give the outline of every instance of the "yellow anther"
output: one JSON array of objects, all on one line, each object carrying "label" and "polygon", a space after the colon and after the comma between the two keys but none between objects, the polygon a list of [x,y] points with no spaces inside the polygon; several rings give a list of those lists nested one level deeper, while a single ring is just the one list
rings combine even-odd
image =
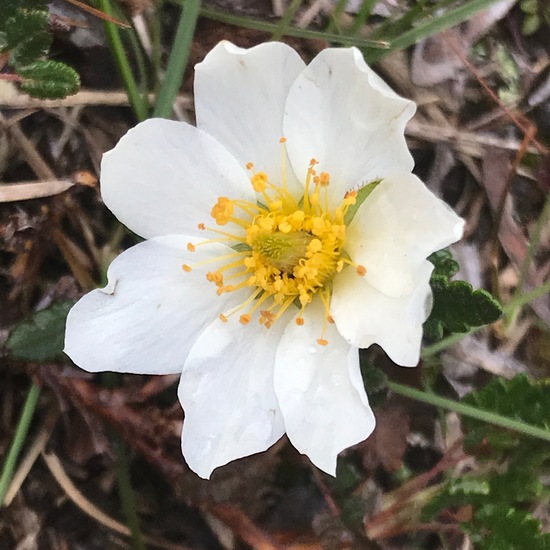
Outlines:
[{"label": "yellow anther", "polygon": [[239,320],[241,324],[246,325],[251,322],[251,316],[248,314],[245,314],[241,315]]},{"label": "yellow anther", "polygon": [[230,221],[232,216],[234,212],[234,205],[232,201],[226,197],[219,197],[217,202],[214,206],[211,211],[211,215],[214,220],[220,225],[226,225]]},{"label": "yellow anther", "polygon": [[182,267],[183,271],[187,272],[191,272],[192,270],[192,268],[186,264],[183,264]]},{"label": "yellow anther", "polygon": [[218,317],[220,321],[224,323],[228,322],[228,318],[223,314],[220,313]]},{"label": "yellow anther", "polygon": [[320,251],[323,247],[322,243],[319,239],[313,238],[315,239],[312,239],[308,246],[307,251],[309,255],[313,255],[315,253]]},{"label": "yellow anther", "polygon": [[367,272],[366,268],[362,265],[357,265],[356,270],[357,274],[360,276],[365,276]]},{"label": "yellow anther", "polygon": [[283,137],[281,137],[279,141],[280,144],[286,143],[287,142],[287,138]]},{"label": "yellow anther", "polygon": [[267,186],[268,178],[267,174],[264,172],[258,172],[252,176],[251,181],[253,187],[256,192],[264,192]]},{"label": "yellow anther", "polygon": [[206,228],[204,223],[199,223],[197,226],[198,229],[201,230],[205,230]]},{"label": "yellow anther", "polygon": [[187,250],[191,252],[195,252],[196,249],[194,245],[190,242],[187,245]]},{"label": "yellow anther", "polygon": [[287,220],[283,220],[283,221],[279,223],[278,229],[283,233],[288,233],[292,231],[292,226]]},{"label": "yellow anther", "polygon": [[[289,309],[298,304],[299,314],[294,313],[296,326],[305,324],[305,308],[320,296],[324,307],[323,328],[317,343],[324,346],[329,343],[324,338],[327,325],[334,322],[330,314],[333,277],[349,264],[360,275],[367,273],[365,268],[353,262],[345,252],[346,232],[345,216],[351,205],[355,203],[358,192],[350,191],[337,205],[331,206],[326,188],[332,180],[328,172],[316,172],[317,160],[312,158],[307,169],[303,197],[295,198],[288,189],[286,178],[286,137],[281,140],[281,176],[254,171],[252,162],[245,163],[246,169],[252,171],[249,175],[251,184],[260,195],[259,202],[219,197],[210,214],[219,226],[232,223],[237,230],[212,229],[200,223],[197,228],[214,232],[217,238],[207,242],[220,242],[233,249],[222,257],[208,259],[193,265],[224,261],[206,275],[206,279],[216,285],[218,295],[243,289],[249,293],[242,303],[228,313],[219,315],[220,321],[225,322],[234,314],[240,315],[240,324],[247,325],[253,318],[268,329]],[[187,243],[187,250],[194,251],[200,244]],[[183,266],[184,271],[191,271],[190,266]]]},{"label": "yellow anther", "polygon": [[259,323],[263,325],[267,328],[271,328],[276,319],[276,317],[274,314],[267,310],[262,310],[261,312],[260,310],[261,317],[260,315]]},{"label": "yellow anther", "polygon": [[212,282],[218,286],[223,286],[223,277],[222,273],[218,272],[208,272],[206,275],[206,279],[210,282]]},{"label": "yellow anther", "polygon": [[335,323],[334,319],[330,314],[327,318],[328,323],[333,324]]},{"label": "yellow anther", "polygon": [[328,186],[330,183],[330,174],[327,172],[321,172],[319,176],[319,184],[322,186]]},{"label": "yellow anther", "polygon": [[324,339],[320,338],[317,340],[318,345],[322,346],[326,346],[328,345],[328,341]]}]

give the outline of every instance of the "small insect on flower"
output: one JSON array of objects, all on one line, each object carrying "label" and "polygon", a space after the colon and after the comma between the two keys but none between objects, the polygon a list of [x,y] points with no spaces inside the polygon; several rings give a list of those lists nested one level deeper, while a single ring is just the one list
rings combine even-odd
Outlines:
[{"label": "small insect on flower", "polygon": [[195,97],[197,128],[182,122],[149,120],[132,129],[102,161],[101,188],[104,201],[122,223],[147,240],[122,253],[109,267],[107,287],[86,294],[68,314],[65,350],[80,367],[93,372],[107,370],[147,374],[182,373],[178,394],[185,412],[182,447],[187,464],[199,475],[208,479],[213,469],[237,458],[266,450],[286,432],[292,444],[322,470],[334,475],[338,452],[367,438],[376,425],[360,374],[358,349],[378,343],[395,362],[406,367],[418,364],[423,324],[431,308],[430,276],[433,267],[425,258],[462,237],[463,222],[412,173],[413,162],[404,137],[404,127],[415,111],[414,103],[397,95],[368,67],[357,49],[325,49],[307,67],[292,48],[276,41],[245,50],[223,41],[195,69]]}]

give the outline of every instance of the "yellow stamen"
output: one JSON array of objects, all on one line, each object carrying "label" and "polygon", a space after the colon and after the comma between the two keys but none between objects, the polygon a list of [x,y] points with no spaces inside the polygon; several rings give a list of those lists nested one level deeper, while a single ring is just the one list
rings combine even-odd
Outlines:
[{"label": "yellow stamen", "polygon": [[242,315],[241,315],[239,320],[241,324],[245,325],[249,324],[251,320],[251,316],[248,314],[244,314]]},{"label": "yellow stamen", "polygon": [[[236,252],[194,263],[193,267],[216,261],[216,266],[206,273],[206,279],[214,284],[217,295],[251,289],[243,302],[231,311],[219,315],[220,321],[225,322],[233,315],[240,311],[239,322],[244,325],[250,323],[253,317],[266,328],[270,328],[294,303],[300,308],[295,320],[297,326],[305,325],[304,312],[314,299],[321,299],[324,310],[322,331],[317,340],[318,345],[326,346],[325,332],[329,323],[335,323],[330,314],[333,277],[347,265],[353,266],[358,275],[364,276],[367,268],[354,262],[344,251],[346,236],[345,216],[350,207],[356,202],[357,192],[352,190],[330,209],[328,188],[332,182],[330,173],[317,169],[318,161],[312,157],[305,175],[303,197],[294,197],[287,188],[286,169],[286,138],[281,137],[281,177],[278,183],[271,180],[266,172],[253,172],[250,177],[250,184],[259,197],[259,203],[219,196],[210,213],[218,226],[233,224],[233,230],[225,231],[199,224],[198,229],[210,231],[221,237],[194,243],[188,243],[187,249],[192,252],[199,246],[219,242],[233,248]],[[255,164],[248,162],[245,169],[253,171]],[[192,268],[185,264],[182,269],[189,272]]]}]

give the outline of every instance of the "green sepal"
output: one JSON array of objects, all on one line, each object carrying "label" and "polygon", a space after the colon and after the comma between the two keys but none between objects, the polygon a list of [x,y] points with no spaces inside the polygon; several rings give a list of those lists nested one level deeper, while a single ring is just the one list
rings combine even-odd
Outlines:
[{"label": "green sepal", "polygon": [[431,255],[428,259],[434,264],[434,270],[431,277],[430,284],[433,296],[433,308],[429,317],[424,324],[424,333],[427,338],[434,340],[441,339],[446,331],[452,333],[466,333],[472,328],[495,322],[502,316],[503,311],[498,301],[485,290],[474,290],[470,284],[464,281],[449,281],[449,278],[456,274],[458,266],[448,251],[444,250]]},{"label": "green sepal", "polygon": [[380,179],[372,181],[359,189],[358,188],[356,200],[355,204],[351,205],[347,211],[344,220],[345,226],[349,225],[355,216],[360,207],[367,198],[374,190],[379,184],[383,180]]},{"label": "green sepal", "polygon": [[80,86],[80,79],[78,73],[68,66],[60,62],[49,60],[40,60],[23,67],[18,68],[18,75],[23,79],[21,83],[21,90],[30,95],[42,99],[60,99],[77,92]]},{"label": "green sepal", "polygon": [[8,338],[6,345],[12,357],[17,359],[40,362],[55,359],[62,356],[64,344],[64,336],[66,319],[69,311],[72,306],[72,302],[58,302],[49,307],[34,314],[30,320],[22,322],[13,329]]}]

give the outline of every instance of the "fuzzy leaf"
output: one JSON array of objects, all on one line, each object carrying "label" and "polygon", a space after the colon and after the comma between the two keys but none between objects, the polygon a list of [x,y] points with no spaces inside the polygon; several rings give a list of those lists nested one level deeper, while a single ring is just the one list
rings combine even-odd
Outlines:
[{"label": "fuzzy leaf", "polygon": [[432,254],[428,259],[434,266],[434,270],[431,277],[432,280],[442,280],[447,281],[457,273],[459,269],[459,264],[454,260],[450,251],[446,249],[444,249]]},{"label": "fuzzy leaf", "polygon": [[48,10],[21,10],[14,16],[7,20],[6,25],[6,44],[5,49],[11,50],[10,62],[15,66],[26,65],[47,54],[49,50],[52,40],[51,36],[47,33],[49,14]]},{"label": "fuzzy leaf", "polygon": [[424,327],[427,338],[440,339],[446,330],[451,333],[461,333],[468,332],[471,328],[480,326],[494,322],[502,316],[502,309],[498,302],[486,290],[474,290],[470,284],[464,281],[457,281],[447,282],[444,277],[434,277],[430,282],[432,289],[434,303],[432,311]]},{"label": "fuzzy leaf", "polygon": [[38,61],[18,69],[19,76],[23,78],[21,85],[21,89],[25,92],[34,97],[45,99],[63,98],[78,91],[80,84],[80,80],[78,74],[70,67],[60,62],[48,60]]},{"label": "fuzzy leaf", "polygon": [[476,547],[480,550],[522,550],[529,549],[546,550],[550,549],[550,535],[541,533],[541,522],[527,512],[504,506],[496,506],[491,504],[483,507],[477,514],[474,522],[464,526],[467,531],[477,531],[477,536],[472,537],[473,542],[477,542]]},{"label": "fuzzy leaf", "polygon": [[469,394],[464,401],[481,409],[492,412],[530,424],[550,430],[550,383],[530,380],[526,375],[518,375],[508,381],[501,378],[494,378],[480,390]]},{"label": "fuzzy leaf", "polygon": [[49,307],[34,314],[30,320],[21,323],[13,329],[7,341],[6,345],[13,357],[18,359],[36,361],[52,360],[61,356],[64,345],[64,336],[66,317],[73,304],[69,302],[58,302]]}]

